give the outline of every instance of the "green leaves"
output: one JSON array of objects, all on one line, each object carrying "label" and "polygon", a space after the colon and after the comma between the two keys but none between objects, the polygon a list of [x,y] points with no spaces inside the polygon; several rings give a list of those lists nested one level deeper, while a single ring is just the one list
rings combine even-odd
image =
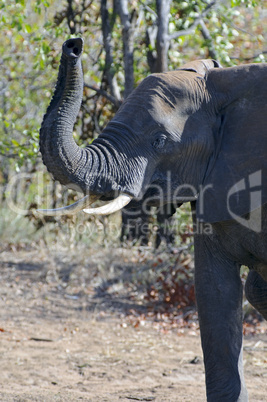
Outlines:
[{"label": "green leaves", "polygon": [[0,23],[1,40],[0,45],[0,72],[1,76],[0,89],[1,93],[0,112],[0,154],[5,157],[9,163],[21,166],[28,161],[34,162],[38,154],[38,130],[45,108],[45,91],[48,82],[56,76],[56,71],[52,72],[51,65],[52,60],[50,43],[53,38],[52,25],[47,23],[47,29],[43,28],[46,22],[44,10],[50,3],[46,1],[27,1],[18,0],[1,2]]},{"label": "green leaves", "polygon": [[[0,90],[1,94],[0,107],[0,153],[8,157],[8,161],[16,160],[17,165],[22,165],[29,160],[35,162],[38,154],[38,131],[55,83],[62,42],[70,36],[70,27],[75,28],[74,36],[83,35],[85,42],[85,51],[83,57],[85,80],[91,86],[103,89],[103,93],[111,93],[103,75],[105,64],[105,56],[101,26],[100,2],[91,2],[84,7],[78,2],[72,1],[73,14],[69,22],[67,4],[60,5],[54,0],[2,0],[0,4]],[[203,17],[203,21],[209,33],[209,38],[204,39],[200,24],[190,28],[211,2],[200,0],[192,1],[172,1],[170,11],[168,33],[173,34],[189,28],[188,33],[171,41],[168,54],[169,58],[169,69],[175,69],[191,59],[210,57],[210,49],[213,48],[220,62],[225,66],[245,62],[263,62],[265,58],[264,37],[260,0],[231,0],[216,3],[216,8],[211,7]],[[149,57],[157,57],[156,37],[158,20],[155,0],[150,0],[145,2],[134,2],[134,8],[129,1],[129,14],[135,9],[137,20],[134,35],[134,79],[136,85],[151,72],[148,63]],[[80,113],[84,123],[76,128],[77,138],[82,137],[81,142],[85,143],[98,134],[114,113],[115,109],[105,97],[96,92],[85,89],[84,107]],[[122,36],[122,26],[118,15],[110,8],[110,21],[112,29],[113,62],[109,70],[115,78],[118,92],[123,94],[124,74]],[[146,42],[147,28],[154,37],[154,41]]]},{"label": "green leaves", "polygon": [[246,7],[255,7],[260,4],[260,0],[231,0],[231,7],[234,7],[244,5]]}]

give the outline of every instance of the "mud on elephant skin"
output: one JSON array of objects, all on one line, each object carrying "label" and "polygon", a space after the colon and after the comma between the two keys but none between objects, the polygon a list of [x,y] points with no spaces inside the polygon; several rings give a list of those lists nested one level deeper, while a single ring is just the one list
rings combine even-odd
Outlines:
[{"label": "mud on elephant skin", "polygon": [[[81,103],[83,91],[83,76],[81,62],[83,47],[82,38],[68,40],[64,43],[55,93],[44,117],[40,132],[40,147],[44,164],[55,179],[68,186],[73,186],[83,192],[85,197],[75,204],[59,210],[44,210],[45,214],[58,214],[73,213],[83,209],[88,213],[110,213],[121,208],[131,201],[138,202],[143,199],[154,205],[169,203],[178,205],[190,199],[196,228],[209,223],[211,231],[195,230],[195,281],[206,376],[207,401],[247,401],[247,394],[243,376],[242,355],[242,286],[240,278],[240,267],[243,263],[250,268],[246,286],[247,297],[263,316],[267,319],[267,207],[267,131],[267,64],[253,64],[227,68],[223,68],[214,60],[197,60],[177,70],[148,76],[124,102],[118,112],[96,140],[85,148],[78,147],[73,138],[72,131]],[[88,206],[98,198],[110,201],[99,210]]]}]

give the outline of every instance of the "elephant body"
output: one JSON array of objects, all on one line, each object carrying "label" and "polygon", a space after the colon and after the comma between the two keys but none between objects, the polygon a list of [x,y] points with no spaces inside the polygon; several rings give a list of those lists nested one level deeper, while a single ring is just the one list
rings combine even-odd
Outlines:
[{"label": "elephant body", "polygon": [[[267,283],[263,278],[267,279],[267,208],[265,204],[262,209],[262,231],[257,233],[235,221],[228,221],[213,223],[210,235],[195,234],[195,283],[200,325],[202,345],[204,357],[206,377],[207,396],[209,401],[248,401],[243,375],[242,360],[242,326],[243,316],[242,305],[243,291],[240,276],[240,265],[247,265],[250,269],[246,282],[245,293],[248,300],[267,320]],[[255,213],[259,213],[258,209]]]},{"label": "elephant body", "polygon": [[[83,192],[86,196],[80,204],[55,213],[69,213],[84,208],[90,197],[97,198],[114,203],[121,197],[133,206],[136,201],[141,205],[156,205],[160,207],[168,203],[178,206],[190,200],[195,224],[195,284],[206,376],[207,400],[214,402],[247,401],[247,394],[243,376],[242,355],[242,286],[240,276],[240,265],[247,265],[250,270],[245,287],[246,295],[251,304],[267,319],[267,101],[267,64],[253,64],[222,69],[217,61],[209,60],[194,61],[175,71],[152,75],[146,78],[125,101],[113,119],[95,141],[84,149],[78,147],[72,138],[72,129],[82,100],[82,78],[81,57],[83,44],[81,39],[72,39],[64,43],[58,81],[54,96],[44,118],[40,132],[40,148],[44,162],[54,178]],[[92,208],[84,210],[89,213],[101,213]],[[210,231],[201,230],[207,223]]]}]

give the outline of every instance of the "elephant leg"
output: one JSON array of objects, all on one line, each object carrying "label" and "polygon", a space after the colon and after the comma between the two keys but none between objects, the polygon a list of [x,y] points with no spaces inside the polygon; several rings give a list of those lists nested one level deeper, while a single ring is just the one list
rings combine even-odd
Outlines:
[{"label": "elephant leg", "polygon": [[196,262],[195,273],[195,283],[201,335],[201,339],[205,366],[207,400],[210,402],[243,402],[248,400],[243,374],[242,351],[242,285],[240,277],[240,266],[226,257],[219,250],[219,244],[215,243],[207,236],[198,234],[195,238],[195,258]]},{"label": "elephant leg", "polygon": [[259,311],[267,321],[267,283],[262,277],[259,273],[254,270],[251,270],[248,275],[245,286],[245,293],[247,298],[251,305]]}]

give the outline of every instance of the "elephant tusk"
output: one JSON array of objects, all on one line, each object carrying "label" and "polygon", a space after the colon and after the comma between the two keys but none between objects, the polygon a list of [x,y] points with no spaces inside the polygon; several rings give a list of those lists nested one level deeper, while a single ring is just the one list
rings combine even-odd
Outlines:
[{"label": "elephant tusk", "polygon": [[65,215],[70,214],[68,215],[73,215],[87,207],[88,207],[100,197],[96,196],[93,196],[89,197],[89,195],[88,195],[72,204],[64,207],[53,209],[38,209],[37,212],[43,214],[43,215],[54,216],[58,216]]},{"label": "elephant tusk", "polygon": [[84,212],[88,214],[95,215],[107,215],[111,214],[120,210],[124,207],[131,201],[133,197],[130,196],[125,194],[120,194],[117,198],[106,204],[100,207],[95,208],[83,209]]}]

